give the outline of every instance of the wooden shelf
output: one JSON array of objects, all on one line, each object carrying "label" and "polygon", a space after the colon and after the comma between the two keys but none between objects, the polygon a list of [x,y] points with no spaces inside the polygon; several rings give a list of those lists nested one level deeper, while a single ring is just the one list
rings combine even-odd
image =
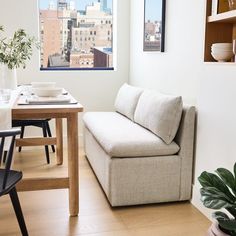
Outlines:
[{"label": "wooden shelf", "polygon": [[215,22],[228,23],[236,23],[236,10],[234,10],[226,12],[211,16],[208,16],[208,22],[211,23]]},{"label": "wooden shelf", "polygon": [[211,54],[211,48],[212,44],[217,43],[232,43],[235,38],[236,40],[236,10],[229,11],[225,12],[215,15],[211,15],[212,9],[212,0],[206,0],[206,18],[205,39],[204,60],[204,62],[208,62],[212,63],[216,65],[222,65],[227,64],[236,66],[236,63],[228,62],[220,63],[215,61]]},{"label": "wooden shelf", "polygon": [[213,61],[211,62],[203,62],[207,65],[216,65],[220,66],[218,65],[223,66],[225,65],[230,66],[235,66],[236,64],[235,62],[221,62]]}]

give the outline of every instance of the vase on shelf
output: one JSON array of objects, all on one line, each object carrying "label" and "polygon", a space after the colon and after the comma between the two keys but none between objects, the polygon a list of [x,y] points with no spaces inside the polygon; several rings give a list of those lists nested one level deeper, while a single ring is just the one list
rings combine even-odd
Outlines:
[{"label": "vase on shelf", "polygon": [[16,68],[10,69],[9,69],[7,65],[2,64],[1,66],[0,73],[0,88],[4,89],[8,89],[15,90],[17,87],[17,77]]},{"label": "vase on shelf", "polygon": [[230,12],[232,10],[235,10],[236,8],[236,0],[228,0],[229,8]]}]

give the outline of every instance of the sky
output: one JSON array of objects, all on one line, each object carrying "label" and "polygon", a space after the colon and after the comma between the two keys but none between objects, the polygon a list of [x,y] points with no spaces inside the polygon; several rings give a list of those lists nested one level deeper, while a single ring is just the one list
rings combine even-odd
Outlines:
[{"label": "sky", "polygon": [[161,8],[162,4],[162,0],[146,0],[145,7],[145,21],[151,20],[149,21],[153,22],[157,20],[158,21],[162,20],[161,19],[162,12]]},{"label": "sky", "polygon": [[[76,4],[76,8],[79,10],[85,10],[86,5],[91,4],[94,2],[97,2],[97,0],[74,0]],[[57,5],[57,0],[39,0],[39,3],[40,9],[47,9],[49,4],[49,2],[54,1],[55,5]],[[107,0],[107,2],[108,8],[112,8],[112,0]],[[68,3],[71,0],[67,0]]]}]

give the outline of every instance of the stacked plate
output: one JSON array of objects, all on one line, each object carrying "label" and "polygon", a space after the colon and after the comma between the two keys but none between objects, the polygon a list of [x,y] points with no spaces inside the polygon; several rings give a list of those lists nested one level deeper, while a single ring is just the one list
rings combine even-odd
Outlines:
[{"label": "stacked plate", "polygon": [[231,59],[234,54],[233,53],[233,47],[232,43],[214,43],[216,44],[212,44],[211,49],[211,54],[215,60],[217,60],[219,62],[225,62]]}]

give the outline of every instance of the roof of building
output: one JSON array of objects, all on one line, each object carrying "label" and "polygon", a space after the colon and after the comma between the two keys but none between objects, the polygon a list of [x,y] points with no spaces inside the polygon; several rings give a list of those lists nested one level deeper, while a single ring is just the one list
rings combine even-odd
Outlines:
[{"label": "roof of building", "polygon": [[112,54],[113,52],[112,48],[110,47],[95,47],[93,48],[104,53],[108,54]]},{"label": "roof of building", "polygon": [[69,67],[69,62],[65,60],[66,59],[59,54],[53,54],[55,55],[50,55],[49,58],[49,67]]}]

